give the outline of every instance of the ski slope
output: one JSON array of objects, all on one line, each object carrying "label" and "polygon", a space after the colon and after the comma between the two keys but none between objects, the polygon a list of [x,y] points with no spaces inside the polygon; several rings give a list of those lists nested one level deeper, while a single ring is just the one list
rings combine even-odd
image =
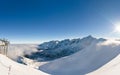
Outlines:
[{"label": "ski slope", "polygon": [[0,75],[49,75],[39,70],[34,69],[30,67],[23,65],[13,61],[5,56],[0,54]]}]

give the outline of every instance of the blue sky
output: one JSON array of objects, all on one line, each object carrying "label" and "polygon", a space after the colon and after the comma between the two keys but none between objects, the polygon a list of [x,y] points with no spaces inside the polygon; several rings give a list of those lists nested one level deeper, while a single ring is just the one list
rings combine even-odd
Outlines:
[{"label": "blue sky", "polygon": [[0,37],[9,39],[12,43],[37,43],[45,41],[52,40],[70,38],[74,38],[83,37],[88,35],[92,35],[96,37],[110,37],[119,38],[120,36],[117,34],[113,34],[112,32],[114,29],[114,23],[119,22],[120,20],[120,0],[0,0]]}]

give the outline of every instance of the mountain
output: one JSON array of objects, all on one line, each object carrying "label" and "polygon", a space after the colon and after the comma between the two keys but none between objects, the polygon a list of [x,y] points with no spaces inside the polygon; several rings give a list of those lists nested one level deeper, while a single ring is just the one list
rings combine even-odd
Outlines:
[{"label": "mountain", "polygon": [[39,70],[34,69],[24,65],[18,63],[13,61],[7,57],[3,55],[0,54],[0,75],[50,75]]},{"label": "mountain", "polygon": [[[30,55],[26,54],[25,57],[36,60],[40,61],[44,60],[43,61],[47,60],[51,60],[67,56],[75,53],[81,50],[82,50],[90,45],[94,42],[101,42],[106,40],[101,38],[99,39],[97,39],[91,36],[86,36],[88,37],[85,37],[81,39],[80,38],[76,39],[70,39],[72,40],[68,39],[67,39],[60,41],[56,40],[58,41],[53,41],[47,42],[40,44],[38,48],[39,50],[36,52],[31,53]],[[41,59],[42,58],[44,59]]]},{"label": "mountain", "polygon": [[50,61],[50,62],[39,67],[39,69],[47,73],[54,75],[114,75],[112,74],[116,75],[120,75],[120,65],[119,60],[120,62],[119,58],[120,60],[119,56],[120,52],[120,41],[108,40],[100,42],[94,42],[92,43],[88,46],[82,50],[76,53],[75,53],[72,55],[65,57],[52,61]]},{"label": "mountain", "polygon": [[[9,69],[8,67],[12,64],[12,65],[14,64],[16,66],[12,66],[12,70],[14,70],[10,73],[17,75],[18,69],[20,69],[20,75],[34,75],[32,71],[28,69],[28,65],[31,70],[30,66],[40,70],[39,74],[38,72],[37,74],[35,71],[36,75],[42,75],[46,74],[57,75],[120,75],[120,59],[120,41],[118,40],[103,39],[103,38],[98,39],[91,36],[88,36],[81,39],[67,39],[60,41],[54,41],[46,42],[42,44],[38,45],[33,45],[27,44],[29,45],[22,44],[10,45],[9,52],[8,50],[8,54],[13,60],[14,58],[14,56],[17,60],[21,60],[21,63],[26,64],[24,65],[16,63],[4,56],[0,54],[0,74],[4,75],[8,75],[9,71],[7,70]],[[25,70],[29,70],[30,72],[30,74],[23,74],[26,73]],[[27,55],[30,56],[27,58],[23,56]],[[50,57],[45,56],[48,54],[51,55]],[[69,54],[69,50],[71,53],[71,51],[74,53]],[[42,59],[46,60],[48,61],[43,61],[41,62]],[[55,57],[51,57],[53,55],[55,55]],[[41,72],[42,71],[46,72],[45,73]],[[41,53],[43,54],[41,57]],[[31,57],[34,57],[32,58],[28,58]],[[52,60],[54,59],[56,59],[57,60]],[[51,60],[52,61],[49,61],[47,60]],[[64,51],[64,53],[61,52]],[[68,55],[65,54],[68,53]],[[12,61],[13,63],[11,63]],[[38,55],[35,55],[36,54]],[[58,57],[59,56],[61,57]],[[48,58],[50,59],[47,59]],[[8,64],[10,65],[7,65]]]}]

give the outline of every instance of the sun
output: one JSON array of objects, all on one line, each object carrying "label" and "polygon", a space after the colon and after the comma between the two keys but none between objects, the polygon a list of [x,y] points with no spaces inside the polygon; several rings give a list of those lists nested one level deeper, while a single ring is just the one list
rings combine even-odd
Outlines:
[{"label": "sun", "polygon": [[119,23],[115,25],[115,32],[120,33],[120,23]]}]

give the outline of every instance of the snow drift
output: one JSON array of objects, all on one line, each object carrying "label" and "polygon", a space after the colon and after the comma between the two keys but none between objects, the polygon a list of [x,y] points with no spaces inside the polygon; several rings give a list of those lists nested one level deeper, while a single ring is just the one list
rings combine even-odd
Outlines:
[{"label": "snow drift", "polygon": [[[70,56],[69,56],[55,60],[48,63],[42,66],[40,66],[40,70],[41,70],[47,73],[54,75],[85,75],[94,71],[98,69],[110,61],[117,56],[118,56],[118,55],[120,52],[120,43],[119,41],[115,41],[107,40],[109,41],[99,42],[94,42],[86,48]],[[101,75],[107,75],[103,73],[102,73]],[[95,74],[93,75],[99,75],[97,74],[99,73]]]}]

